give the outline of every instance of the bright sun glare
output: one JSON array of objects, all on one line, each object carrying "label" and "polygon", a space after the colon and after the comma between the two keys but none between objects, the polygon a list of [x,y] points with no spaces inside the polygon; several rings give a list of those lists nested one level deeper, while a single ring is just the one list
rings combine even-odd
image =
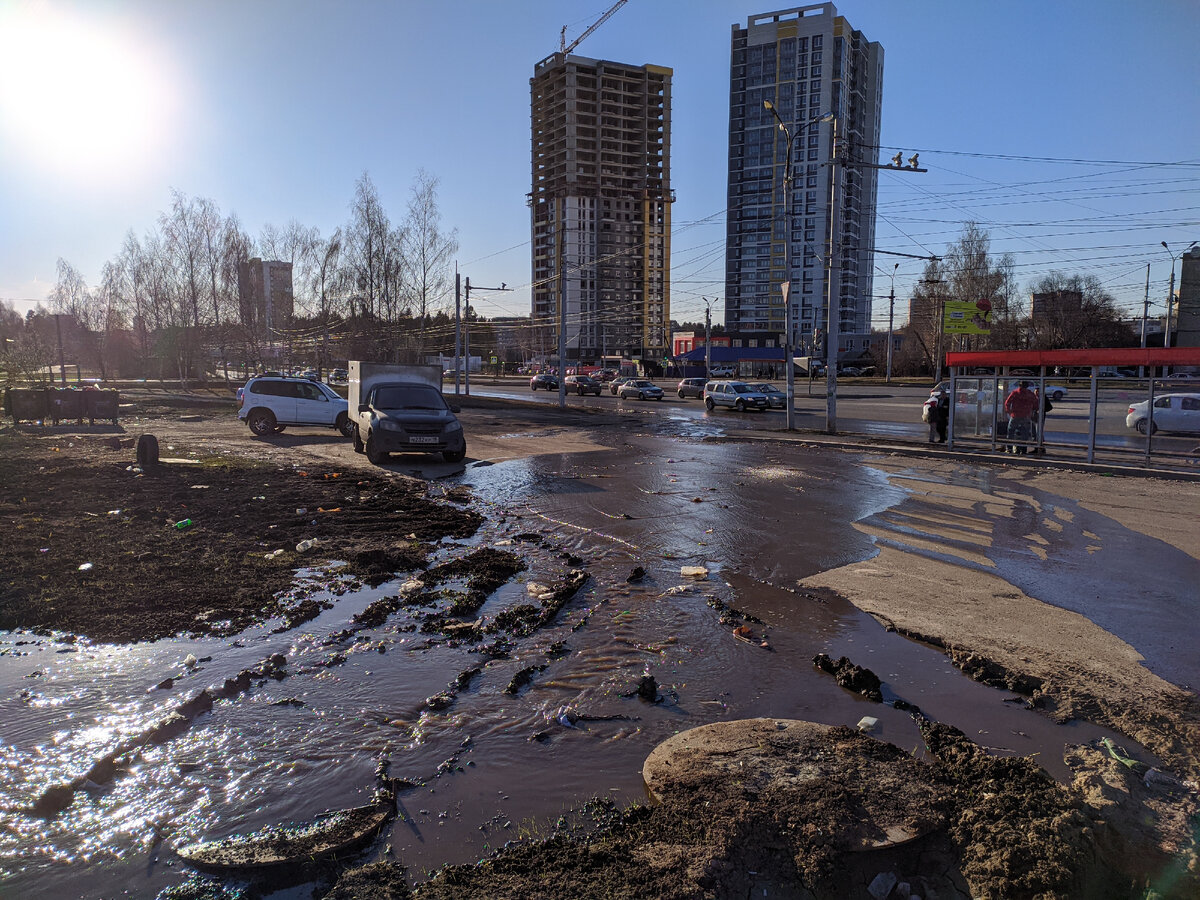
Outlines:
[{"label": "bright sun glare", "polygon": [[16,4],[0,8],[0,140],[39,167],[72,180],[100,179],[118,181],[138,172],[161,146],[168,131],[171,94],[163,74],[153,63],[150,55],[134,39],[45,4]]}]

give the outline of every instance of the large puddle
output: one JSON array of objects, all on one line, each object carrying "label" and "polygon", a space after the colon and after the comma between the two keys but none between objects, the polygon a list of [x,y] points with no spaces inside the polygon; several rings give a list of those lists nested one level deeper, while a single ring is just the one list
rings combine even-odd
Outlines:
[{"label": "large puddle", "polygon": [[[645,799],[640,766],[653,746],[681,730],[724,719],[775,716],[854,726],[864,715],[878,719],[874,734],[920,756],[923,745],[908,714],[852,696],[811,665],[815,654],[845,655],[883,678],[886,698],[903,698],[1000,754],[1034,754],[1054,776],[1065,779],[1061,748],[1108,734],[1087,724],[1059,726],[960,674],[936,651],[888,632],[849,604],[796,592],[796,579],[873,555],[875,544],[853,522],[894,517],[917,502],[902,482],[841,456],[748,446],[690,444],[639,434],[627,452],[539,458],[468,469],[464,477],[491,523],[468,543],[444,542],[447,559],[473,546],[495,545],[521,554],[529,569],[491,597],[479,614],[486,618],[528,598],[526,582],[553,583],[581,559],[591,578],[552,626],[516,642],[509,658],[490,659],[415,629],[412,613],[402,608],[379,627],[347,630],[353,616],[379,597],[396,594],[401,581],[347,592],[331,572],[304,572],[298,590],[333,606],[299,629],[275,634],[273,621],[236,639],[170,640],[128,647],[63,642],[0,633],[0,781],[2,894],[17,896],[151,896],[182,877],[170,847],[367,803],[380,759],[389,761],[392,775],[421,783],[399,797],[401,814],[383,839],[414,873],[481,858],[508,841],[551,828],[558,817],[596,795],[625,803]],[[139,734],[201,688],[218,684],[275,653],[285,655],[287,677],[255,684],[197,717],[187,731],[159,745],[147,745],[111,783],[83,785],[66,811],[47,820],[21,812],[49,784],[72,780],[127,736]],[[1061,555],[1082,564],[1095,531],[1085,526],[1060,531]],[[465,671],[483,667],[447,708],[432,712],[425,702]],[[755,616],[751,641],[739,640],[719,618],[727,605]],[[628,696],[647,673],[658,681],[662,703]],[[515,694],[507,689],[519,670],[545,665]],[[1009,566],[1033,578],[1037,565],[1015,551]],[[1080,590],[1065,572],[1054,586],[1072,602]],[[681,576],[683,566],[705,566],[707,579]],[[647,574],[633,584],[627,579],[637,565]]]}]

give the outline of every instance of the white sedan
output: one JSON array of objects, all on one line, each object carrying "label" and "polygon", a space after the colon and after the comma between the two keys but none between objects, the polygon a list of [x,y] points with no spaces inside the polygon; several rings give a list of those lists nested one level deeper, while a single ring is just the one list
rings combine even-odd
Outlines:
[{"label": "white sedan", "polygon": [[1200,433],[1200,393],[1181,393],[1179,394],[1166,394],[1155,398],[1152,415],[1149,414],[1149,401],[1142,401],[1129,406],[1126,421],[1126,426],[1146,435],[1148,428],[1151,434],[1159,431]]}]

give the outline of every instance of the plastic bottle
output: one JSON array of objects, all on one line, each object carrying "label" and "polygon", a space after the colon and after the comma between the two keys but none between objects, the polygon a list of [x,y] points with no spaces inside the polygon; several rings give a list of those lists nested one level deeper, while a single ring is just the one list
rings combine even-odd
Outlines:
[{"label": "plastic bottle", "polygon": [[178,521],[175,523],[174,527],[179,530],[184,530],[192,525],[192,521],[190,518],[186,518],[186,519]]}]

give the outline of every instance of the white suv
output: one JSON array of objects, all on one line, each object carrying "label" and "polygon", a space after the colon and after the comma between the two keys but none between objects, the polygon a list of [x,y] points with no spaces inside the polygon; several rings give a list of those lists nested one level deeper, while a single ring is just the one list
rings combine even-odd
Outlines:
[{"label": "white suv", "polygon": [[710,381],[705,385],[704,400],[706,408],[711,411],[716,406],[727,406],[740,411],[751,409],[765,410],[768,406],[769,402],[766,396],[740,381]]},{"label": "white suv", "polygon": [[347,402],[325,384],[305,379],[279,376],[265,376],[251,379],[241,392],[241,405],[237,417],[245,421],[254,434],[261,436],[284,431],[285,427],[295,425],[332,427],[348,438],[355,432],[354,423],[349,419]]}]

